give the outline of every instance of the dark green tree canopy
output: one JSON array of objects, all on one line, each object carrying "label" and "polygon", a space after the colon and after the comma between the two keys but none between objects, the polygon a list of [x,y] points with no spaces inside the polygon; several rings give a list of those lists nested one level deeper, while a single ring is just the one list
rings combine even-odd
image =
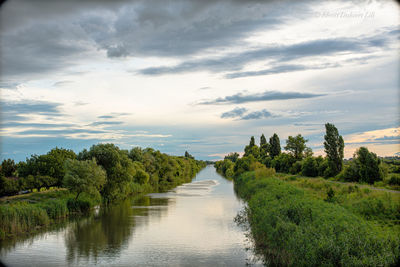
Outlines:
[{"label": "dark green tree canopy", "polygon": [[1,164],[0,168],[1,172],[5,177],[9,177],[13,176],[13,173],[17,170],[16,165],[14,161],[15,160],[9,159],[4,159],[2,163]]},{"label": "dark green tree canopy", "polygon": [[269,145],[269,151],[271,158],[273,158],[279,155],[281,152],[280,140],[277,134],[275,132],[271,138],[270,136]]},{"label": "dark green tree canopy", "polygon": [[106,181],[106,173],[101,167],[97,165],[95,159],[83,161],[74,160],[68,159],[65,163],[65,176],[63,180],[63,185],[70,190],[77,193],[76,200],[82,192],[86,192],[93,195],[99,195],[99,192]]},{"label": "dark green tree canopy", "polygon": [[232,153],[230,153],[226,156],[223,158],[231,161],[234,162],[232,163],[236,162],[239,157],[239,154],[236,152]]},{"label": "dark green tree canopy", "polygon": [[262,146],[267,144],[266,138],[265,137],[263,133],[260,138],[260,147],[262,147]]},{"label": "dark green tree canopy", "polygon": [[340,136],[338,130],[333,124],[327,123],[325,124],[326,132],[324,139],[325,139],[324,144],[325,152],[327,155],[329,168],[328,172],[328,176],[333,176],[337,174],[342,170],[344,153],[344,141],[341,135]]},{"label": "dark green tree canopy", "polygon": [[285,150],[286,150],[297,160],[301,160],[304,156],[304,152],[306,149],[307,148],[306,143],[309,140],[307,140],[300,134],[298,134],[298,135],[294,137],[290,136],[288,138],[286,141],[286,143]]}]

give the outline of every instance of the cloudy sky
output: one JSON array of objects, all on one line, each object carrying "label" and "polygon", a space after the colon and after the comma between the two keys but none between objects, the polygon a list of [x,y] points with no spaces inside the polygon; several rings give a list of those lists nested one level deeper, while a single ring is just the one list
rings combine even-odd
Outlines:
[{"label": "cloudy sky", "polygon": [[364,146],[382,156],[400,153],[399,90],[399,5],[390,1],[291,1],[210,1],[156,1],[36,0],[8,0],[1,8],[0,50],[1,54],[1,157],[22,160],[31,155],[45,153],[55,146],[73,149],[77,152],[99,142],[110,142],[127,149],[137,146],[154,148],[169,154],[182,155],[186,149],[200,159],[218,159],[228,152],[241,152],[252,134],[258,139],[263,132],[268,138],[275,132],[280,136],[283,147],[288,136],[300,133],[309,140],[308,144],[317,155],[323,154],[324,123],[330,122],[335,124],[345,139],[345,156],[350,158],[356,148]]}]

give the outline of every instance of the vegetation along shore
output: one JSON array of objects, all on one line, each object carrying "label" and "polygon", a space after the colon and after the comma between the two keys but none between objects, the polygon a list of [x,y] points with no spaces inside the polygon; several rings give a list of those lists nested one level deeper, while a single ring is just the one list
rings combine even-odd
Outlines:
[{"label": "vegetation along shore", "polygon": [[10,159],[2,161],[0,173],[0,230],[0,240],[22,234],[28,234],[62,219],[72,214],[81,214],[87,212],[97,205],[109,205],[130,196],[144,193],[165,191],[185,182],[189,182],[207,163],[196,160],[187,151],[184,156],[171,156],[149,148],[143,149],[136,147],[130,150],[123,150],[112,144],[93,145],[89,150],[84,150],[77,154],[71,150],[55,148],[44,155],[33,155],[25,161],[16,164]]},{"label": "vegetation along shore", "polygon": [[300,135],[287,137],[285,151],[281,152],[279,136],[275,134],[267,141],[263,134],[260,139],[260,146],[255,145],[254,136],[245,148],[243,158],[237,153],[231,153],[223,160],[215,163],[218,172],[225,176],[234,180],[235,189],[240,197],[247,201],[247,207],[237,218],[238,222],[249,227],[250,235],[254,242],[256,252],[261,255],[266,264],[297,266],[315,266],[319,265],[338,266],[397,266],[400,262],[400,176],[400,160],[396,158],[384,159],[362,147],[357,150],[351,160],[343,160],[344,141],[334,125],[327,123],[324,145],[326,156],[314,157],[312,151],[306,145],[307,140]]}]

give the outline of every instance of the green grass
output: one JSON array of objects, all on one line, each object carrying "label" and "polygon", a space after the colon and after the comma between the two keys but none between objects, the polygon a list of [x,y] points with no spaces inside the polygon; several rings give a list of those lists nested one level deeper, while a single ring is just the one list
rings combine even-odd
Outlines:
[{"label": "green grass", "polygon": [[[372,201],[373,198],[365,198],[366,195],[376,193],[360,191],[362,193],[352,192],[348,194],[361,194],[361,198],[353,197],[339,205],[339,195],[340,189],[333,189],[334,195],[329,198],[327,194],[328,186],[321,181],[305,185],[296,177],[286,177],[287,181],[273,177],[256,177],[255,172],[247,172],[235,178],[235,188],[239,195],[249,203],[246,212],[251,231],[258,252],[262,254],[267,264],[299,266],[336,266],[340,265],[353,266],[388,266],[397,264],[400,256],[399,228],[386,226],[367,219],[367,214],[363,209],[371,203],[365,204],[362,200]],[[372,218],[378,218],[382,220],[390,220],[394,214],[395,220],[397,216],[390,207],[388,214],[381,215],[379,211],[372,212]],[[394,203],[393,199],[386,202]]]},{"label": "green grass", "polygon": [[396,226],[400,226],[400,194],[373,189],[371,186],[358,185],[353,183],[345,184],[333,183],[322,178],[312,178],[293,175],[284,175],[280,174],[278,177],[282,180],[287,182],[306,191],[308,194],[317,199],[325,200],[327,197],[327,193],[331,188],[334,193],[331,202],[338,204],[350,211],[361,216],[365,219],[380,224],[386,224]]}]

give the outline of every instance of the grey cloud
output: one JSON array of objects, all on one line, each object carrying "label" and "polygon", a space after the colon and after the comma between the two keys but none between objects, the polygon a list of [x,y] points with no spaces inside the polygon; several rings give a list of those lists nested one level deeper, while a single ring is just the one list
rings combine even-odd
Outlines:
[{"label": "grey cloud", "polygon": [[236,107],[236,108],[230,111],[222,113],[221,116],[221,118],[233,118],[242,116],[243,114],[247,112],[247,110],[246,108],[242,108]]},{"label": "grey cloud", "polygon": [[123,123],[122,121],[96,121],[98,122],[94,122],[90,124],[89,125],[89,126],[93,126],[106,125],[119,125]]},{"label": "grey cloud", "polygon": [[220,117],[224,119],[229,118],[235,118],[239,120],[248,120],[261,119],[265,118],[274,117],[274,115],[265,109],[258,111],[256,111],[248,112],[248,109],[244,108],[236,107],[236,108],[230,111],[222,113]]},{"label": "grey cloud", "polygon": [[251,112],[241,117],[241,120],[261,119],[264,118],[272,117],[273,115],[269,112],[266,110],[264,109],[260,111]]},{"label": "grey cloud", "polygon": [[17,102],[6,102],[2,101],[0,102],[2,113],[2,119],[8,120],[12,119],[15,120],[18,116],[25,115],[29,115],[36,114],[40,115],[57,116],[61,116],[62,114],[59,109],[61,105],[60,103],[49,102],[45,101],[22,100]]},{"label": "grey cloud", "polygon": [[62,81],[59,81],[54,83],[53,86],[56,87],[67,85],[75,82],[72,81],[66,80]]},{"label": "grey cloud", "polygon": [[114,116],[108,115],[104,115],[102,116],[98,116],[98,118],[103,119],[110,119],[116,117]]},{"label": "grey cloud", "polygon": [[5,81],[1,81],[0,84],[0,88],[9,89],[17,89],[17,86],[21,84],[18,82]]},{"label": "grey cloud", "polygon": [[326,95],[324,94],[305,93],[295,92],[288,92],[270,91],[266,91],[262,93],[250,94],[245,94],[241,93],[212,100],[200,102],[199,104],[207,105],[214,104],[238,104],[250,102],[271,101],[275,100],[279,100],[300,99],[313,98]]},{"label": "grey cloud", "polygon": [[23,135],[21,136],[28,135],[62,135],[80,133],[84,133],[95,134],[106,133],[106,131],[99,130],[79,129],[62,129],[58,130],[54,129],[45,129],[43,130],[39,129],[36,129],[32,130],[27,130],[20,132],[19,132],[14,135]]},{"label": "grey cloud", "polygon": [[[239,53],[233,53],[219,57],[185,61],[174,66],[170,66],[152,67],[139,70],[138,73],[145,75],[156,75],[180,73],[198,71],[209,71],[218,72],[240,70],[247,64],[253,62],[267,60],[272,60],[282,62],[303,58],[310,57],[333,55],[338,53],[349,52],[359,53],[369,51],[374,48],[381,48],[388,40],[384,39],[380,33],[379,35],[371,37],[359,38],[325,39],[308,41],[290,45],[271,45],[267,47],[252,50]],[[298,70],[302,68],[298,66],[290,65],[292,70]],[[280,71],[278,69],[271,71]],[[285,69],[284,65],[281,70]]]},{"label": "grey cloud", "polygon": [[285,65],[281,65],[257,71],[252,71],[238,72],[230,73],[225,75],[225,78],[231,79],[245,77],[254,76],[267,75],[285,73],[297,71],[308,70],[313,70],[338,67],[341,65],[337,64],[323,64],[314,66],[300,65],[295,65],[287,64]]},{"label": "grey cloud", "polygon": [[36,127],[41,128],[45,127],[47,128],[51,128],[70,127],[75,125],[73,124],[60,124],[42,123],[24,123],[13,121],[9,122],[6,122],[1,124],[1,125],[3,128],[8,127],[23,127],[21,128],[28,127]]},{"label": "grey cloud", "polygon": [[[167,4],[163,1],[92,1],[88,0],[56,1],[44,0],[40,1],[14,0],[6,3],[1,10],[1,33],[2,75],[12,76],[41,74],[70,68],[82,61],[98,55],[97,50],[105,50],[108,57],[145,56],[162,56],[171,57],[196,54],[209,49],[224,48],[240,44],[242,39],[261,27],[270,29],[283,22],[284,12],[279,8],[281,4],[262,1],[252,1],[251,5],[246,1],[172,1]],[[300,9],[307,9],[301,4],[293,4]]]}]

